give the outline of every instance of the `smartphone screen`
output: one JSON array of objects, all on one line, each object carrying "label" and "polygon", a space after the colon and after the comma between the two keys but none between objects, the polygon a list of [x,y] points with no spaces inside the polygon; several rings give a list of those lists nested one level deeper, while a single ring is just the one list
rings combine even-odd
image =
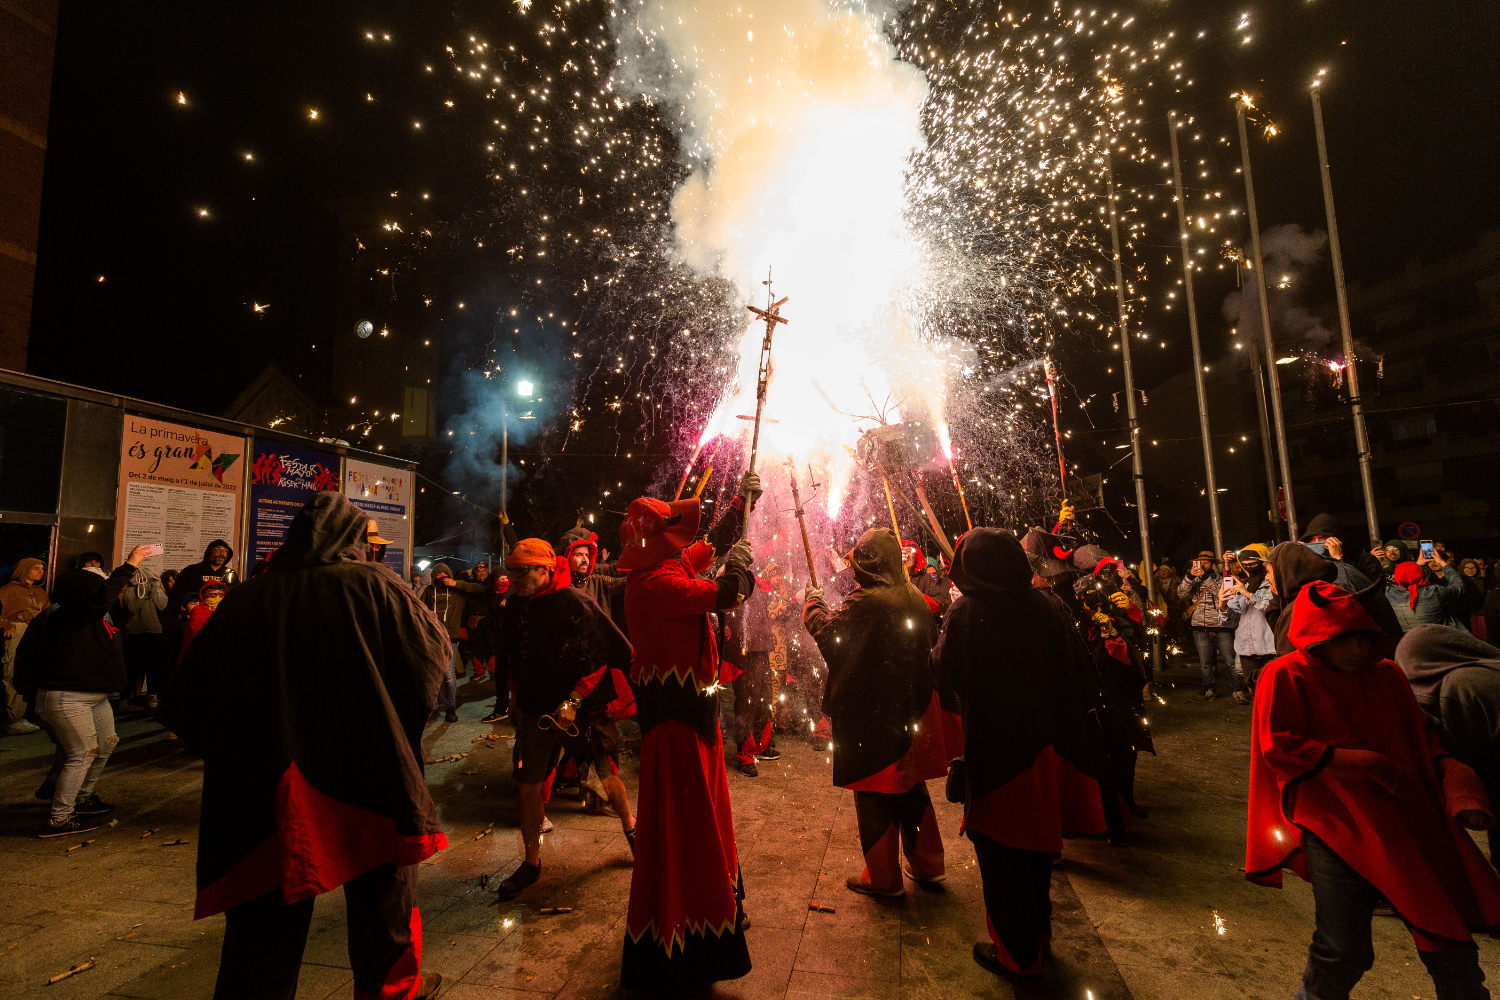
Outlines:
[{"label": "smartphone screen", "polygon": [[1420,552],[1421,558],[1425,560],[1435,558],[1435,550],[1433,540],[1424,539],[1420,541]]}]

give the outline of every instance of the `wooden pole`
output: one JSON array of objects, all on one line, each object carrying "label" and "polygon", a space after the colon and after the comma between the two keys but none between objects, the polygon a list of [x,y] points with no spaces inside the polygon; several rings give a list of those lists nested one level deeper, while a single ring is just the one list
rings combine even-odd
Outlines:
[{"label": "wooden pole", "polygon": [[795,468],[792,457],[788,456],[787,462],[790,473],[790,486],[794,504],[794,513],[799,523],[811,584],[816,589],[818,583],[810,541],[806,525],[804,511],[795,474]]},{"label": "wooden pole", "polygon": [[[954,551],[932,510],[924,487],[919,478],[916,478],[915,487],[918,498],[931,526],[940,547],[951,562],[954,555]],[[914,475],[919,477],[919,473]]]}]

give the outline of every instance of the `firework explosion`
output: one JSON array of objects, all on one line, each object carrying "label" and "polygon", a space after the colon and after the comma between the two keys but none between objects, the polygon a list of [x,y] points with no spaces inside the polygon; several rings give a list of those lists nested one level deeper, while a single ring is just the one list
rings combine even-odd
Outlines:
[{"label": "firework explosion", "polygon": [[[744,468],[762,328],[743,307],[762,300],[768,270],[791,324],[777,332],[763,434],[764,478],[788,456],[823,486],[815,505],[844,536],[894,509],[906,528],[923,522],[913,502],[887,505],[878,474],[860,473],[852,453],[862,433],[881,423],[920,419],[933,427],[943,453],[931,462],[934,507],[951,529],[962,516],[943,458],[955,461],[979,522],[1022,525],[1045,518],[1059,496],[1040,360],[1067,342],[1107,343],[1115,318],[1092,303],[1114,283],[1101,244],[1103,155],[1108,141],[1117,164],[1158,165],[1138,114],[1153,85],[1182,94],[1186,71],[1165,40],[1133,46],[1130,15],[1050,7],[1027,13],[990,3],[884,8],[803,0],[789,4],[566,3],[516,14],[536,29],[499,47],[476,34],[449,50],[449,90],[489,115],[480,140],[494,200],[456,229],[456,241],[502,240],[507,284],[490,329],[464,360],[472,405],[457,422],[478,465],[492,465],[498,431],[493,396],[519,342],[546,356],[556,404],[557,452],[603,436],[658,463],[652,488],[669,494],[701,444],[720,474]],[[1128,251],[1145,233],[1153,190],[1122,186],[1122,236]],[[1141,260],[1126,275],[1131,313],[1144,311],[1147,274]],[[495,236],[506,224],[526,239]]]}]

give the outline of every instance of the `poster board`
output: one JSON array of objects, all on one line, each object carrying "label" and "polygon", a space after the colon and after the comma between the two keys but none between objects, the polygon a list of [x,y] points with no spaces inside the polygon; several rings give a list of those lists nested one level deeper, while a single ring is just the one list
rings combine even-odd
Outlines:
[{"label": "poster board", "polygon": [[380,536],[390,541],[383,561],[404,580],[409,576],[409,543],[411,528],[413,471],[377,465],[350,458],[346,460],[343,481],[343,492],[352,503],[377,522]]},{"label": "poster board", "polygon": [[177,570],[202,560],[209,541],[222,538],[236,551],[231,565],[242,568],[240,517],[246,462],[246,438],[134,415],[126,414],[121,449],[114,562],[117,566],[137,544],[161,543],[165,551],[144,564],[158,574],[168,569]]},{"label": "poster board", "polygon": [[310,497],[317,492],[340,490],[340,459],[338,455],[298,445],[258,439],[254,443],[250,491],[250,543],[254,562],[265,559],[283,543],[292,520]]}]

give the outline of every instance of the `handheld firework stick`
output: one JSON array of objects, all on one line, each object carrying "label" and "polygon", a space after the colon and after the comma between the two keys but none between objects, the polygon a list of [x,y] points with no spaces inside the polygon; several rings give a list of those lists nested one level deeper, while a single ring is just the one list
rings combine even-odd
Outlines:
[{"label": "handheld firework stick", "polygon": [[1044,375],[1050,398],[1055,441],[1059,467],[1060,478],[1064,496],[1067,496],[1067,481],[1062,443],[1058,418],[1059,397],[1056,384],[1057,372],[1055,365],[1048,356],[1044,361]]},{"label": "handheld firework stick", "polygon": [[685,467],[678,487],[673,498],[674,502],[681,499],[682,494],[694,465],[702,449],[703,443],[700,441],[695,447],[689,460]]},{"label": "handheld firework stick", "polygon": [[790,485],[794,506],[794,514],[799,523],[811,583],[814,588],[818,587],[818,582],[808,533],[805,520],[805,516],[795,475],[795,468],[792,458],[789,454],[787,461],[790,475]]},{"label": "handheld firework stick", "polygon": [[[779,300],[772,299],[770,272],[768,268],[768,279],[763,283],[767,288],[767,307],[763,310],[747,304],[747,309],[763,319],[766,325],[758,366],[756,412],[747,475],[755,473],[758,454],[758,443],[770,373],[771,349],[772,339],[776,324],[785,324],[790,321],[779,315],[779,310],[790,298],[785,296]],[[741,537],[747,537],[750,510],[747,497]]]},{"label": "handheld firework stick", "polygon": [[966,522],[967,531],[973,529],[972,521],[966,499],[966,495],[957,472],[952,455],[948,454],[947,459],[952,481],[959,495]]}]

